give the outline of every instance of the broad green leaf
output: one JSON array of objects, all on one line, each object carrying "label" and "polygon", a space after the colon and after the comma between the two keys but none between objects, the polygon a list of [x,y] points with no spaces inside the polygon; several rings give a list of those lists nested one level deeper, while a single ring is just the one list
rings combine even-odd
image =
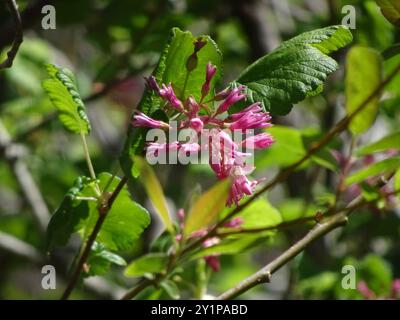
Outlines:
[{"label": "broad green leaf", "polygon": [[179,289],[178,288],[176,284],[172,281],[167,279],[168,280],[165,280],[160,283],[160,287],[162,287],[168,295],[171,298],[175,300],[179,299],[180,297]]},{"label": "broad green leaf", "polygon": [[131,262],[126,268],[123,274],[128,277],[138,277],[142,276],[147,273],[160,273],[166,268],[167,264],[168,256],[164,253],[150,253],[143,256]]},{"label": "broad green leaf", "polygon": [[393,149],[400,149],[400,132],[398,132],[389,135],[371,144],[362,147],[357,150],[356,154],[360,156],[388,150]]},{"label": "broad green leaf", "polygon": [[[346,97],[346,109],[348,114],[352,114],[381,83],[383,75],[383,69],[382,58],[378,52],[370,48],[359,46],[353,46],[347,55],[346,64],[345,93]],[[352,120],[349,126],[350,131],[355,135],[360,134],[369,129],[375,120],[378,111],[380,95],[376,95]]]},{"label": "broad green leaf", "polygon": [[161,218],[168,231],[173,232],[173,225],[169,213],[166,199],[163,192],[161,185],[156,176],[151,166],[147,163],[145,159],[137,156],[133,158],[137,165],[138,169],[140,173],[140,180],[144,187],[148,196],[152,203],[158,214]]},{"label": "broad green leaf", "polygon": [[102,275],[106,274],[110,269],[111,265],[114,264],[120,266],[126,266],[127,264],[125,260],[122,257],[107,250],[105,246],[97,242],[94,242],[93,246],[86,264],[88,268],[87,273],[86,271],[85,276],[89,276]]},{"label": "broad green leaf", "polygon": [[53,104],[57,109],[59,113],[59,118],[65,127],[65,128],[74,133],[83,134],[88,134],[90,131],[90,123],[85,111],[85,107],[77,88],[73,74],[67,68],[61,68],[51,64],[47,64],[46,68],[50,78],[43,81],[42,85]]},{"label": "broad green leaf", "polygon": [[261,58],[244,70],[239,77],[233,84],[234,86],[243,85],[247,86],[248,99],[252,102],[262,102],[263,106],[273,114],[280,115],[284,115],[290,112],[294,104],[303,100],[307,97],[315,95],[321,92],[323,83],[329,74],[333,73],[337,68],[337,62],[327,55],[349,44],[352,40],[352,36],[349,30],[343,26],[333,26],[315,30],[300,35],[284,43],[272,52]]},{"label": "broad green leaf", "polygon": [[346,180],[346,184],[349,185],[361,182],[370,177],[378,175],[383,175],[400,167],[400,157],[392,157],[372,164],[365,168],[349,176]]},{"label": "broad green leaf", "polygon": [[[214,41],[209,36],[204,36],[194,37],[189,31],[183,32],[177,28],[173,28],[169,39],[161,55],[157,66],[153,73],[159,84],[171,82],[178,97],[187,96],[191,94],[198,100],[201,94],[201,87],[205,79],[205,72],[207,63],[210,62],[217,66],[217,72],[213,79],[210,88],[210,95],[214,90],[215,84],[221,76],[222,60],[222,56]],[[145,128],[135,128],[130,125],[124,148],[120,160],[122,168],[126,176],[130,176],[137,177],[139,173],[133,162],[133,155],[141,154],[145,143],[144,139],[147,129]],[[154,92],[146,88],[138,107],[140,111],[157,119],[157,112],[160,108],[162,101]],[[186,86],[184,93],[183,88],[186,76],[186,64],[187,58],[194,52],[194,42],[198,39],[208,42],[197,54],[198,60],[197,67],[190,74]]]},{"label": "broad green leaf", "polygon": [[305,217],[315,216],[320,207],[312,203],[308,204],[303,199],[295,198],[287,199],[278,206],[278,209],[282,217],[282,220],[286,222],[294,220]]},{"label": "broad green leaf", "polygon": [[380,8],[382,13],[386,18],[386,19],[394,25],[398,27],[400,27],[400,1],[396,0],[376,0],[377,3]]},{"label": "broad green leaf", "polygon": [[273,127],[267,129],[266,131],[273,136],[275,141],[273,145],[266,150],[259,152],[256,158],[256,166],[261,168],[276,167],[288,167],[301,159],[306,153],[301,131],[294,128],[287,127],[278,125],[274,125]]},{"label": "broad green leaf", "polygon": [[90,183],[90,179],[86,177],[79,177],[75,182],[73,187],[68,191],[59,207],[52,216],[47,229],[47,247],[50,251],[54,246],[63,246],[67,244],[71,235],[81,229],[84,223],[89,216],[89,207],[87,202],[75,199],[85,187]]},{"label": "broad green leaf", "polygon": [[209,226],[216,221],[223,210],[225,208],[226,202],[230,188],[231,181],[228,178],[219,182],[200,196],[189,211],[185,224],[184,235],[190,235],[192,232]]},{"label": "broad green leaf", "polygon": [[[191,258],[194,259],[212,254],[232,255],[233,254],[241,253],[259,244],[263,243],[275,233],[273,230],[255,234],[242,234],[229,236],[229,238],[225,238],[220,244],[204,249],[193,255]],[[279,211],[270,204],[267,199],[261,198],[252,203],[237,216],[242,218],[243,222],[240,227],[244,229],[259,228],[263,228],[277,225],[282,222],[282,217]],[[222,217],[229,213],[231,209],[225,209],[221,216]],[[232,229],[221,228],[220,232],[231,231]]]},{"label": "broad green leaf", "polygon": [[[143,232],[150,222],[150,216],[147,210],[131,199],[129,192],[125,185],[115,200],[107,216],[97,237],[97,241],[103,244],[110,250],[120,250],[129,249],[140,236]],[[113,175],[106,173],[100,173],[98,176],[100,190],[104,190],[107,185],[109,185],[107,192],[113,192],[121,179],[115,176],[110,184],[109,182]],[[90,217],[85,232],[86,236],[90,234],[98,218],[98,212],[96,202],[90,202]],[[87,196],[93,196],[93,190],[84,190],[83,193]]]},{"label": "broad green leaf", "polygon": [[244,209],[238,216],[243,218],[243,224],[240,226],[243,228],[262,228],[267,227],[274,226],[282,222],[282,217],[279,211],[274,207],[270,204],[268,200],[264,198],[260,198],[253,202]]}]

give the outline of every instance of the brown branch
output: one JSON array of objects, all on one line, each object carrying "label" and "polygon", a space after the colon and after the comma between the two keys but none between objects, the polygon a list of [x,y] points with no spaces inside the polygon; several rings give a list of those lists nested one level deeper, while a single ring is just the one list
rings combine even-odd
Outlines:
[{"label": "brown branch", "polygon": [[238,284],[217,297],[218,300],[225,300],[232,299],[245,292],[257,285],[262,283],[269,282],[273,273],[275,272],[305,249],[310,243],[337,228],[346,224],[347,220],[346,214],[340,214],[330,218],[328,221],[318,224],[307,233],[303,238],[266,266],[247,278],[243,280]]},{"label": "brown branch", "polygon": [[23,38],[22,23],[20,14],[18,10],[18,6],[16,2],[16,0],[7,0],[7,5],[11,13],[14,23],[15,33],[14,38],[11,49],[7,52],[7,58],[1,63],[0,64],[0,69],[9,68],[11,68],[15,57],[22,42],[23,42]]},{"label": "brown branch", "polygon": [[[324,216],[331,214],[332,216],[323,222],[316,224],[304,237],[267,265],[252,275],[242,281],[237,285],[217,297],[217,299],[222,300],[232,299],[247,291],[260,283],[270,282],[272,274],[278,270],[284,265],[295,257],[306,248],[309,244],[330,232],[331,231],[346,224],[349,216],[356,210],[370,204],[377,202],[380,199],[376,199],[368,201],[364,199],[362,195],[360,195],[352,201],[350,203],[347,207],[336,212],[331,212],[335,209],[330,208]],[[393,176],[393,172],[384,179],[377,183],[376,187],[380,188],[386,184],[389,179]],[[400,190],[397,190],[383,194],[385,197],[398,194]]]},{"label": "brown branch", "polygon": [[82,253],[71,278],[60,300],[66,300],[68,298],[75,287],[80,277],[83,267],[87,260],[90,254],[92,247],[103,224],[115,200],[126,183],[128,178],[124,177],[120,181],[116,188],[108,199],[105,204],[99,207],[99,217],[85,245],[85,247]]},{"label": "brown branch", "polygon": [[130,300],[134,298],[138,294],[145,289],[150,286],[154,283],[154,281],[147,279],[143,279],[133,288],[126,293],[121,299],[122,300]]}]

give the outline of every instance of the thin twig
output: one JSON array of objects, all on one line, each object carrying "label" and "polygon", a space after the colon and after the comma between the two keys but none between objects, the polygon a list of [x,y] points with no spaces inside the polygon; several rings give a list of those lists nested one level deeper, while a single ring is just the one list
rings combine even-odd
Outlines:
[{"label": "thin twig", "polygon": [[60,300],[67,300],[77,283],[81,274],[83,267],[87,260],[91,251],[92,247],[103,224],[115,200],[128,180],[125,176],[120,181],[116,188],[108,199],[105,205],[99,207],[99,217],[87,241],[84,249],[77,264],[73,274]]},{"label": "thin twig", "polygon": [[[370,204],[374,203],[380,199],[377,199],[366,201],[361,194],[356,198],[345,208],[336,212],[327,220],[321,223],[317,223],[304,237],[267,265],[252,275],[242,281],[234,287],[221,294],[217,299],[222,300],[232,299],[247,291],[260,283],[270,282],[272,274],[278,270],[289,261],[295,257],[307,247],[312,242],[333,230],[346,224],[349,216],[356,210]],[[385,194],[385,197],[392,195],[398,194],[400,190],[396,190]],[[381,187],[386,183],[382,180],[377,185],[377,187]],[[391,177],[393,173],[388,176]]]},{"label": "thin twig", "polygon": [[23,31],[21,18],[20,14],[18,10],[18,6],[16,2],[16,0],[7,0],[7,5],[11,13],[12,17],[14,21],[15,30],[15,34],[13,42],[11,49],[7,52],[7,58],[1,63],[0,64],[0,69],[7,68],[11,68],[15,57],[21,44],[23,41]]},{"label": "thin twig", "polygon": [[148,279],[143,279],[133,288],[126,293],[121,299],[122,300],[130,300],[134,298],[138,294],[145,289],[153,284],[153,281],[152,281]]}]

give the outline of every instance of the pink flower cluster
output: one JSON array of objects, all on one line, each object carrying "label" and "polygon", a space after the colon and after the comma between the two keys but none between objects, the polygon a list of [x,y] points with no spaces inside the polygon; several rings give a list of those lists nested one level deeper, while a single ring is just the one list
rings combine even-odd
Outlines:
[{"label": "pink flower cluster", "polygon": [[[230,193],[227,205],[237,204],[246,195],[251,195],[259,181],[255,180],[249,180],[248,175],[254,170],[253,166],[246,163],[246,159],[253,154],[240,151],[244,149],[266,149],[274,142],[272,136],[264,132],[247,138],[238,143],[231,138],[235,131],[241,134],[245,134],[251,129],[267,128],[271,126],[269,113],[263,111],[259,103],[254,103],[240,112],[229,115],[227,111],[236,103],[246,98],[245,87],[241,86],[232,89],[228,88],[214,95],[212,99],[205,101],[210,92],[211,82],[217,70],[210,62],[206,67],[205,81],[201,89],[201,97],[198,101],[191,95],[183,101],[176,96],[172,84],[163,84],[159,86],[154,77],[147,79],[148,86],[158,94],[164,100],[164,110],[175,113],[174,119],[179,119],[178,129],[184,129],[191,128],[200,136],[206,128],[208,133],[206,146],[209,157],[209,164],[219,179],[231,178],[232,182]],[[156,155],[162,152],[175,151],[188,153],[197,152],[202,148],[197,142],[190,142],[182,143],[178,141],[170,141],[166,143],[148,143],[147,148],[147,156]],[[170,130],[172,126],[162,121],[153,119],[138,111],[132,122],[132,126]],[[214,104],[219,104],[214,108]]]}]

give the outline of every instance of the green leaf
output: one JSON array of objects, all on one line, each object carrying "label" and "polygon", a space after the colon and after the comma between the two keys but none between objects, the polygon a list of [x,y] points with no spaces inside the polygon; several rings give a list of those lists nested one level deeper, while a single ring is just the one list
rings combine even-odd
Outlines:
[{"label": "green leaf", "polygon": [[397,0],[376,0],[377,3],[380,8],[382,13],[389,22],[398,27],[400,27],[400,2]]},{"label": "green leaf", "polygon": [[74,186],[69,190],[58,208],[52,216],[47,229],[47,247],[49,251],[56,246],[63,246],[67,244],[71,235],[81,229],[89,216],[89,207],[86,201],[77,200],[76,197],[79,196],[84,187],[88,186],[90,179],[86,177],[78,177],[74,184]]},{"label": "green leaf", "polygon": [[383,175],[388,172],[395,170],[400,166],[400,157],[392,157],[372,164],[365,168],[353,174],[346,179],[346,184],[349,185],[356,183],[362,182],[369,177],[379,175]]},{"label": "green leaf", "polygon": [[[352,114],[381,83],[383,75],[383,63],[380,54],[376,51],[370,48],[359,46],[353,46],[348,53],[346,61],[346,73],[345,84],[346,106],[347,113]],[[349,126],[350,131],[355,135],[361,134],[369,128],[375,120],[379,105],[379,95],[376,95],[352,120]]]},{"label": "green leaf", "polygon": [[97,242],[94,242],[93,246],[86,264],[89,268],[87,273],[85,273],[85,276],[89,276],[102,275],[106,274],[110,269],[111,265],[114,264],[120,266],[126,266],[127,264],[125,260],[122,257],[107,250],[105,246]]},{"label": "green leaf", "polygon": [[150,253],[143,256],[131,262],[126,268],[123,274],[128,277],[138,277],[142,276],[147,273],[159,273],[163,271],[166,267],[167,259],[168,261],[168,256],[164,253]]},{"label": "green leaf", "polygon": [[[207,63],[210,62],[217,66],[217,71],[210,85],[210,94],[214,91],[214,87],[221,75],[222,61],[222,56],[215,42],[209,36],[204,36],[194,37],[189,31],[183,32],[177,28],[173,28],[169,39],[161,55],[157,66],[153,73],[158,83],[167,83],[171,82],[178,97],[187,96],[190,92],[196,99],[200,98],[202,85],[205,79],[205,72]],[[130,176],[137,177],[139,173],[133,162],[133,155],[138,155],[143,151],[145,140],[146,128],[135,128],[130,125],[124,148],[120,158],[121,166],[126,176]],[[146,88],[138,107],[140,111],[157,119],[157,112],[160,108],[162,101],[153,91]],[[183,93],[183,89],[186,76],[186,64],[187,58],[194,52],[194,43],[198,38],[208,43],[197,53],[198,61],[197,66],[189,75],[186,87]]]},{"label": "green leaf", "polygon": [[216,221],[219,215],[222,211],[224,209],[230,188],[231,182],[228,178],[219,182],[200,196],[189,211],[185,224],[184,235],[190,235],[192,232],[209,226]]},{"label": "green leaf", "polygon": [[305,149],[301,131],[293,128],[277,125],[265,130],[274,137],[275,142],[271,147],[264,151],[259,152],[259,156],[256,159],[256,167],[267,168],[272,166],[287,167],[300,160],[306,153],[306,149]]},{"label": "green leaf", "polygon": [[138,169],[140,173],[140,180],[144,187],[146,192],[158,214],[161,218],[168,231],[173,232],[173,226],[168,210],[167,202],[162,189],[161,185],[156,176],[151,166],[147,163],[145,159],[137,156],[133,158],[137,165]]},{"label": "green leaf", "polygon": [[47,64],[46,68],[50,78],[43,81],[42,85],[53,104],[57,109],[59,113],[59,118],[67,130],[72,131],[70,132],[81,134],[88,134],[90,131],[90,125],[89,120],[86,114],[85,107],[77,88],[73,74],[67,68],[61,68],[51,64]]},{"label": "green leaf", "polygon": [[244,70],[239,77],[233,84],[234,86],[241,85],[247,86],[247,91],[250,102],[262,102],[263,106],[273,114],[280,115],[284,115],[290,112],[294,104],[303,100],[308,96],[312,96],[321,92],[323,83],[329,74],[333,73],[337,68],[337,62],[327,55],[349,44],[352,40],[352,36],[349,30],[343,26],[333,26],[315,30],[300,35],[284,43],[272,52],[261,58]]},{"label": "green leaf", "polygon": [[177,286],[173,281],[169,280],[165,280],[161,282],[160,285],[165,291],[168,295],[171,298],[175,300],[179,299],[180,297],[180,295],[179,290]]},{"label": "green leaf", "polygon": [[[265,243],[267,238],[269,238],[276,233],[274,230],[255,234],[238,234],[232,235],[227,238],[223,239],[221,243],[211,247],[201,250],[190,258],[195,259],[212,254],[232,255],[233,254],[241,253],[261,243]],[[282,217],[279,211],[270,204],[268,200],[264,198],[260,198],[253,202],[243,210],[238,217],[242,218],[243,222],[240,227],[244,229],[259,228],[263,228],[277,225],[282,222]],[[220,216],[223,217],[230,212],[230,209],[226,209]],[[219,231],[231,231],[231,229],[225,229],[223,228]]]},{"label": "green leaf", "polygon": [[357,150],[356,153],[359,156],[361,156],[375,153],[385,151],[391,149],[400,149],[400,132],[398,132],[389,135],[371,144],[362,147]]},{"label": "green leaf", "polygon": [[[129,249],[140,236],[143,232],[150,222],[150,216],[147,210],[131,199],[129,192],[125,185],[115,200],[107,216],[97,237],[97,241],[103,244],[111,250],[122,250]],[[121,179],[115,176],[109,184],[112,175],[108,173],[100,173],[98,176],[100,190],[104,190],[107,185],[109,185],[107,192],[113,192]],[[85,231],[85,235],[89,235],[93,229],[99,215],[96,203],[90,201],[90,217]],[[85,196],[93,196],[93,190],[86,189],[82,191]]]}]

